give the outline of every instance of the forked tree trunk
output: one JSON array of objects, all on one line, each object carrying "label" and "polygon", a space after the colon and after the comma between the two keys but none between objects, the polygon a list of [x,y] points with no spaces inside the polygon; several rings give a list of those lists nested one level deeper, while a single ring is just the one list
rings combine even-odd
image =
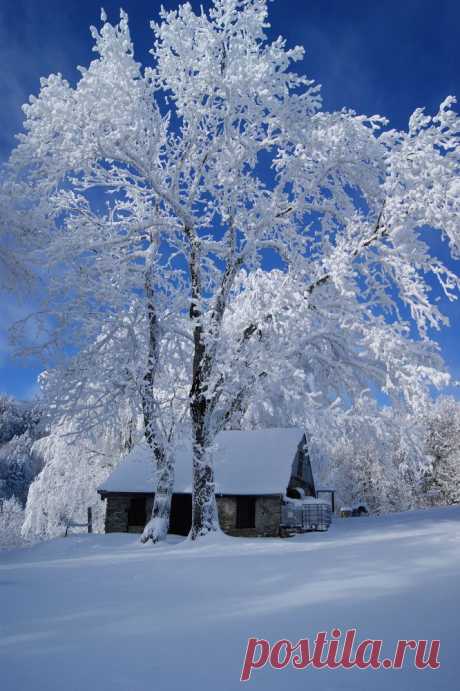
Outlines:
[{"label": "forked tree trunk", "polygon": [[[192,297],[189,315],[193,325],[193,333],[194,349],[192,371],[192,381],[190,393],[190,413],[192,425],[193,459],[192,471],[193,481],[192,506],[192,527],[190,536],[193,540],[219,530],[219,524],[215,492],[214,471],[210,449],[209,424],[212,410],[208,398],[208,389],[213,361],[212,349],[207,348],[201,309],[202,293],[202,286],[199,261],[200,249],[191,229],[185,228],[191,243],[190,266]],[[224,312],[226,291],[222,290],[221,297],[217,302],[216,311],[211,317],[211,321],[214,325],[215,337]]]}]

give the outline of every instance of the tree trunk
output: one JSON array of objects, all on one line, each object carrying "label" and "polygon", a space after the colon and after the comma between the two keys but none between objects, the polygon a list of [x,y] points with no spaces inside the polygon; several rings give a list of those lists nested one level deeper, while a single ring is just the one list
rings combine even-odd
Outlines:
[{"label": "tree trunk", "polygon": [[214,472],[212,460],[206,438],[203,432],[203,426],[193,424],[193,485],[192,508],[192,520],[191,539],[193,540],[219,530],[219,525],[215,491]]},{"label": "tree trunk", "polygon": [[[210,453],[209,423],[211,415],[211,409],[208,399],[208,389],[213,359],[212,352],[206,347],[201,308],[202,288],[199,260],[199,246],[190,228],[185,230],[191,241],[190,269],[192,296],[189,315],[193,325],[194,350],[192,372],[192,383],[190,393],[190,412],[192,425],[193,459],[192,473],[193,479],[192,508],[192,527],[190,536],[193,540],[219,530],[218,516],[215,495],[214,470]],[[222,317],[224,306],[224,301],[218,309],[218,317]]]},{"label": "tree trunk", "polygon": [[190,411],[192,424],[193,458],[192,474],[193,478],[192,511],[192,520],[191,539],[195,540],[199,537],[219,530],[217,507],[215,497],[214,471],[210,452],[209,419],[211,414],[209,402],[207,398],[207,391],[210,368],[210,359],[203,342],[203,331],[200,323],[194,329],[195,350],[194,354],[192,384],[190,395]]},{"label": "tree trunk", "polygon": [[163,449],[159,449],[154,453],[157,468],[156,475],[156,489],[151,518],[145,527],[140,541],[144,543],[150,540],[154,543],[165,540],[169,529],[171,501],[174,483],[174,465],[173,460],[167,452]]},{"label": "tree trunk", "polygon": [[142,401],[145,435],[147,441],[152,450],[156,473],[156,488],[151,518],[145,527],[140,541],[144,543],[151,540],[155,543],[166,539],[169,527],[171,501],[174,482],[174,460],[168,452],[166,445],[158,428],[157,419],[158,412],[155,408],[154,389],[156,374],[158,366],[160,331],[155,306],[154,291],[151,278],[151,272],[147,270],[145,287],[147,302],[147,314],[149,333],[148,361],[143,383]]}]

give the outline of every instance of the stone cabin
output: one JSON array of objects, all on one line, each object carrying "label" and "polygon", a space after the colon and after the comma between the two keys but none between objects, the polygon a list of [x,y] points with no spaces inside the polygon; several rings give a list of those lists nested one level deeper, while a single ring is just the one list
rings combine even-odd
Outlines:
[{"label": "stone cabin", "polygon": [[[292,428],[249,431],[223,431],[217,435],[214,458],[216,485],[216,497],[221,528],[230,536],[283,536],[282,507],[286,500],[316,497],[316,490],[305,435],[302,430]],[[141,533],[151,514],[155,489],[154,470],[150,448],[144,443],[135,447],[120,463],[109,477],[97,490],[106,503],[105,532],[126,532]],[[172,500],[169,532],[185,536],[190,532],[192,507],[191,448],[181,446],[176,455],[175,485]]]}]

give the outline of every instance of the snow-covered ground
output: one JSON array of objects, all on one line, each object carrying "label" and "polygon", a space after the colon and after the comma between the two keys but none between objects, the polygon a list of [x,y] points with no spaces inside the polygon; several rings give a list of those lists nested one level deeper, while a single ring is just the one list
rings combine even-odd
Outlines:
[{"label": "snow-covered ground", "polygon": [[357,627],[359,638],[385,639],[384,652],[392,653],[396,639],[441,639],[440,670],[415,671],[411,658],[403,670],[273,670],[269,666],[253,673],[247,688],[269,690],[362,691],[370,689],[389,691],[455,691],[459,688],[460,578],[460,508],[394,514],[386,517],[336,520],[327,534],[310,534],[286,540],[221,538],[198,546],[176,540],[162,547],[141,546],[134,535],[75,536],[19,550],[0,552],[0,691],[142,691],[231,690],[240,688],[239,678],[248,636],[271,639],[313,638],[318,631]]}]

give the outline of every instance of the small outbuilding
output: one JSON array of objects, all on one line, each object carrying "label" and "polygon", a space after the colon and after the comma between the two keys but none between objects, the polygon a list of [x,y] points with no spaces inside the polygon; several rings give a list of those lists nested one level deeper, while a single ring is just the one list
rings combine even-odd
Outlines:
[{"label": "small outbuilding", "polygon": [[[278,536],[309,529],[326,529],[330,521],[330,509],[327,502],[316,500],[316,490],[305,433],[299,428],[249,431],[223,431],[217,435],[214,456],[217,504],[221,529],[229,535],[240,536]],[[152,512],[155,490],[154,468],[151,451],[145,443],[141,443],[132,450],[98,489],[100,495],[106,502],[105,532],[141,532]],[[182,445],[176,453],[175,484],[172,500],[169,532],[186,536],[191,529],[192,507],[192,469],[190,445]],[[303,515],[314,507],[317,515],[319,508],[323,517],[321,526],[300,520],[289,526],[289,516]]]}]

